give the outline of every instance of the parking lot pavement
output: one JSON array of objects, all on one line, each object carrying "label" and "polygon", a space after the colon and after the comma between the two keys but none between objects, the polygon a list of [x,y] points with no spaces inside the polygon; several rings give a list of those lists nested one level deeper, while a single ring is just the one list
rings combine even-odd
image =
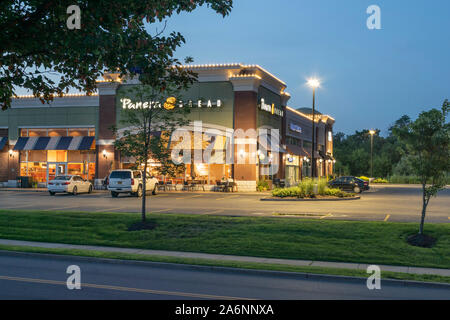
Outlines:
[{"label": "parking lot pavement", "polygon": [[[358,220],[388,222],[419,222],[421,207],[421,191],[419,186],[375,186],[371,191],[363,193],[360,200],[350,201],[324,202],[264,202],[259,200],[268,194],[216,193],[163,192],[156,196],[148,196],[147,206],[148,211],[165,214],[178,213],[210,215],[241,216],[272,216],[282,218],[294,218],[298,219],[311,218],[325,220]],[[117,198],[111,198],[110,194],[105,191],[75,196],[63,194],[52,196],[45,192],[0,192],[0,208],[5,209],[104,212],[140,212],[140,199],[126,195],[122,195]],[[427,213],[427,222],[450,223],[450,189],[446,189],[440,193],[438,197],[431,200]]]}]

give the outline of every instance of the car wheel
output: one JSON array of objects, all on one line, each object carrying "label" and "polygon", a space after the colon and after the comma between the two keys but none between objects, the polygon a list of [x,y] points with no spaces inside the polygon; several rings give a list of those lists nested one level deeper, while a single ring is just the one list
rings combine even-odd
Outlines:
[{"label": "car wheel", "polygon": [[356,193],[361,193],[362,191],[360,187],[356,186],[353,188],[353,191]]},{"label": "car wheel", "polygon": [[91,194],[93,189],[92,185],[90,185],[88,191],[89,194]]},{"label": "car wheel", "polygon": [[138,197],[142,197],[143,195],[142,185],[140,185],[139,184],[138,189],[136,193],[137,198]]},{"label": "car wheel", "polygon": [[55,192],[49,192],[50,195],[53,196],[55,195]]},{"label": "car wheel", "polygon": [[72,193],[75,197],[77,194],[77,189],[76,185],[73,189]]},{"label": "car wheel", "polygon": [[158,193],[158,184],[155,184],[155,185],[154,189],[152,193],[153,195],[157,195]]},{"label": "car wheel", "polygon": [[118,193],[116,192],[111,192],[111,196],[114,198],[117,198],[118,197]]}]

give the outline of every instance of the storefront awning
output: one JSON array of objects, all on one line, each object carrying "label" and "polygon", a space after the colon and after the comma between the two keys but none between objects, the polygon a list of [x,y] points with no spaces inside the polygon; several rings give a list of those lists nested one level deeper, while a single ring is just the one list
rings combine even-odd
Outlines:
[{"label": "storefront awning", "polygon": [[78,137],[20,137],[14,147],[14,150],[87,150],[91,149],[94,139],[94,137],[88,136],[80,136]]},{"label": "storefront awning", "polygon": [[306,152],[302,147],[294,145],[289,144],[288,143],[287,148],[288,153],[302,157],[309,157],[309,153]]},{"label": "storefront awning", "polygon": [[0,137],[0,150],[1,150],[3,149],[5,145],[8,140],[8,138],[6,137]]}]

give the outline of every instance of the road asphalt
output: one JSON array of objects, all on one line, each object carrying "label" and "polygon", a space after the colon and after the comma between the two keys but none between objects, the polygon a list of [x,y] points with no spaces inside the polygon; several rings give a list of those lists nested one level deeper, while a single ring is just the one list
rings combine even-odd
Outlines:
[{"label": "road asphalt", "polygon": [[[144,265],[114,264],[99,260],[81,261],[75,258],[67,257],[56,259],[40,255],[20,256],[0,255],[0,299],[172,299],[206,299],[219,300],[268,299],[272,300],[333,299],[450,299],[450,289],[443,287],[436,287],[420,284],[410,284],[406,285],[401,282],[381,281],[381,290],[368,290],[365,279],[350,281],[346,279],[303,279],[247,273],[232,273],[214,270],[200,270],[180,268],[166,268],[159,266]],[[68,290],[66,283],[69,276],[66,272],[68,267],[74,265],[80,267],[81,289]]]},{"label": "road asphalt", "polygon": [[[259,201],[270,194],[223,193],[215,192],[206,193],[174,192],[163,192],[156,196],[148,196],[147,210],[156,213],[180,213],[210,215],[241,216],[274,216],[282,218],[306,218],[336,220],[351,220],[397,222],[419,222],[421,209],[421,190],[419,185],[376,185],[368,192],[363,193],[360,200],[329,202],[271,202]],[[140,199],[125,195],[113,199],[106,191],[75,196],[62,194],[52,197],[46,192],[31,192],[0,191],[0,204],[3,209],[74,211],[107,212],[140,212]],[[427,222],[442,223],[450,223],[450,187],[439,193],[438,197],[431,200],[427,212]]]}]

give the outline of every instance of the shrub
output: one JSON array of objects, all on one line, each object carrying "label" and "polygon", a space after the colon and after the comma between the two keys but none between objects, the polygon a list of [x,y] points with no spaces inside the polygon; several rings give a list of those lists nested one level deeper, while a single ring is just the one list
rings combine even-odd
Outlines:
[{"label": "shrub", "polygon": [[302,194],[306,197],[314,197],[314,182],[313,180],[309,178],[305,178],[300,182],[299,187]]},{"label": "shrub", "polygon": [[324,178],[318,180],[318,187],[317,191],[319,195],[325,195],[326,190],[328,185],[327,180]]},{"label": "shrub", "polygon": [[341,198],[352,197],[356,195],[353,193],[348,193],[341,190],[337,188],[327,188],[325,194],[329,196],[333,196]]},{"label": "shrub", "polygon": [[277,197],[283,198],[290,197],[300,197],[301,195],[300,188],[296,187],[293,187],[289,188],[278,188],[273,190],[272,192],[272,196]]},{"label": "shrub", "polygon": [[259,180],[257,184],[257,190],[260,192],[265,191],[269,189],[269,185],[268,181],[264,180]]},{"label": "shrub", "polygon": [[389,181],[385,179],[380,178],[378,178],[374,180],[373,179],[372,183],[385,184],[389,183]]},{"label": "shrub", "polygon": [[359,178],[359,179],[369,182],[370,180],[370,178],[365,176],[361,176],[357,178]]}]

